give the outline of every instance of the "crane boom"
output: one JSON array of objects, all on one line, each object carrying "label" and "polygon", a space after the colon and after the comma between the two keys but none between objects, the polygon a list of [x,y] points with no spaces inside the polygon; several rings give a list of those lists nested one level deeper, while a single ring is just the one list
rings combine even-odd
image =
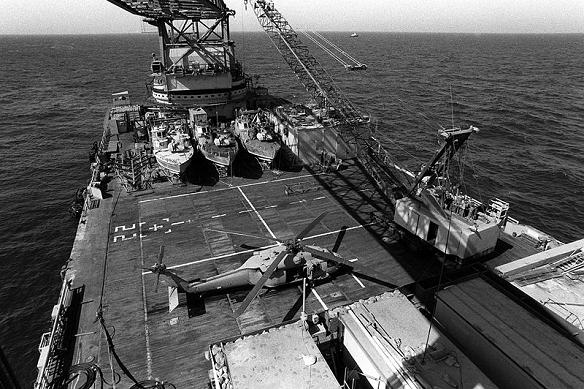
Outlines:
[{"label": "crane boom", "polygon": [[334,108],[346,123],[359,123],[364,121],[364,117],[350,101],[343,96],[328,73],[310,53],[307,47],[302,43],[297,34],[278,10],[274,7],[273,3],[265,0],[248,0],[260,24],[272,41],[284,59],[299,79],[306,89],[321,107]]}]

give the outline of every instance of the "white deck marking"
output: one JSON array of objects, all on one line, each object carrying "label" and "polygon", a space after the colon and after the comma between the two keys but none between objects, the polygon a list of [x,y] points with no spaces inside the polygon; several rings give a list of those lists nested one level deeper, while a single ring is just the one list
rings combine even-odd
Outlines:
[{"label": "white deck marking", "polygon": [[363,288],[365,288],[365,286],[357,276],[355,276],[352,272],[351,274],[352,276],[359,285]]},{"label": "white deck marking", "polygon": [[277,238],[270,228],[266,222],[261,216],[255,207],[245,194],[241,188],[242,187],[238,187],[238,189],[241,194],[248,203],[257,216],[270,234],[273,238],[277,239]]},{"label": "white deck marking", "polygon": [[[256,249],[250,249],[237,252],[233,253],[225,254],[213,257],[203,259],[182,264],[172,266],[168,266],[167,269],[174,269],[181,268],[187,266],[194,265],[211,261],[230,257],[242,254],[250,253],[255,251],[259,251],[270,248],[278,246],[278,244],[273,244],[271,245],[263,246]],[[142,272],[142,276],[143,275],[155,274],[150,271],[145,271],[147,272]]]},{"label": "white deck marking", "polygon": [[122,231],[126,231],[134,229],[136,226],[135,222],[131,227],[128,227],[124,225],[118,226],[115,227],[114,232],[115,233],[119,232],[120,230]]},{"label": "white deck marking", "polygon": [[320,296],[317,292],[316,289],[312,289],[312,292],[319,302],[323,308],[324,310],[328,310],[328,308],[327,306]]},{"label": "white deck marking", "polygon": [[325,199],[326,197],[327,196],[322,196],[320,197],[314,198],[314,200],[316,200]]},{"label": "white deck marking", "polygon": [[[344,229],[340,229],[335,231],[323,233],[304,238],[303,240],[312,239],[320,237],[338,233],[342,231]],[[373,224],[374,223],[367,223],[369,224],[355,226],[346,228],[346,231],[354,230],[357,229],[364,228]],[[354,259],[353,261],[357,260],[358,259]]]},{"label": "white deck marking", "polygon": [[[142,285],[143,308],[144,314],[144,327],[145,341],[146,351],[147,373],[148,379],[152,379],[152,356],[150,342],[150,335],[148,321],[147,305],[145,283],[144,277],[144,273],[142,273],[141,281]],[[141,263],[142,267],[145,267],[145,263],[143,254],[142,225],[144,224],[141,220],[141,215],[139,218],[139,229],[140,237],[139,241],[140,245],[140,251]]]},{"label": "white deck marking", "polygon": [[113,237],[113,242],[115,243],[119,240],[117,239],[121,239],[121,241],[127,241],[133,239],[137,237],[137,234],[135,233],[130,236],[131,237],[126,237],[126,235],[117,235]]},{"label": "white deck marking", "polygon": [[[154,221],[150,227],[145,227],[143,228],[155,232],[162,230],[166,234],[174,232],[167,225],[161,224],[159,225]],[[146,222],[133,223],[130,227],[124,225],[116,226],[114,233],[120,231],[126,231],[135,229],[138,223],[140,228],[146,224]],[[132,236],[122,234],[120,235],[113,235],[112,238],[114,243],[123,242],[130,240],[136,237],[136,235]],[[170,223],[171,227],[182,225],[186,223],[192,223],[192,220],[188,219],[188,220],[179,221]],[[223,213],[208,217],[208,219],[213,219],[228,216],[232,214]],[[239,214],[243,214],[253,212],[255,212],[255,209],[247,209],[236,212]],[[278,205],[271,205],[261,208],[264,209],[278,208]],[[307,200],[299,200],[301,201],[290,203],[291,204],[303,203]],[[170,222],[170,218],[163,218],[162,221]],[[321,197],[313,199],[314,200],[323,199],[327,197]],[[142,238],[146,238],[146,235],[142,235]],[[205,218],[200,220],[206,220]]]},{"label": "white deck marking", "polygon": [[304,199],[305,200],[294,201],[296,202],[291,202],[288,204],[295,204],[304,203],[308,201]]},{"label": "white deck marking", "polygon": [[[168,266],[167,269],[175,269],[207,262],[211,261],[230,257],[262,250],[278,246],[278,244],[272,244],[252,249],[245,250],[237,252],[225,254],[217,256],[194,261],[182,264],[172,266]],[[307,240],[314,239],[325,236],[332,235],[339,233],[341,229],[338,230],[319,234],[307,237],[302,240]],[[359,225],[347,228],[346,231],[348,231],[363,228],[368,225]],[[148,275],[153,273],[149,271],[145,272],[142,272],[142,275]],[[357,259],[348,260],[354,263]]]},{"label": "white deck marking", "polygon": [[[314,175],[309,174],[305,175],[271,180],[269,181],[262,181],[236,186],[234,186],[206,191],[202,191],[177,195],[161,197],[152,199],[147,199],[139,201],[140,204],[150,202],[169,199],[176,198],[192,196],[203,194],[207,193],[206,194],[230,190],[238,188],[242,188],[272,183],[286,181],[303,178],[316,176]],[[316,174],[317,176],[321,174]]]}]

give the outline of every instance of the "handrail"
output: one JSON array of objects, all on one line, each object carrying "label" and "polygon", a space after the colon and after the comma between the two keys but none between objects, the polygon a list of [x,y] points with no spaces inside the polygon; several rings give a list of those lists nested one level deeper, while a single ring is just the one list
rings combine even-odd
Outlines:
[{"label": "handrail", "polygon": [[[95,155],[95,165],[90,167],[91,171],[91,176],[88,187],[92,186],[97,180],[99,175],[100,155],[106,147],[106,143],[108,142],[110,136],[109,131],[109,127],[108,123],[109,119],[109,112],[104,119],[104,128],[100,142],[97,151]],[[81,215],[82,220],[87,214],[87,212],[91,203],[92,197],[90,191],[86,191],[85,199]]]},{"label": "handrail", "polygon": [[[34,386],[35,389],[41,389],[48,388],[51,382],[47,381],[52,377],[47,377],[47,368],[50,364],[52,356],[52,350],[54,346],[55,338],[56,334],[59,329],[60,323],[59,319],[64,308],[64,302],[70,291],[71,280],[64,279],[63,282],[60,293],[58,303],[58,309],[54,319],[48,342],[45,347],[48,347],[48,353],[43,365],[39,368],[39,372],[36,380]],[[45,333],[41,338],[41,345],[45,339]]]},{"label": "handrail", "polygon": [[[545,306],[549,304],[557,307],[557,311],[563,311],[562,315],[566,315],[563,318],[564,320],[580,329],[580,330],[584,330],[584,326],[581,321],[579,317],[575,313],[570,310],[566,308],[566,303],[559,302],[552,299],[553,298],[548,298],[547,300],[542,302],[542,305]],[[575,318],[571,321],[567,319],[571,317]],[[560,312],[555,312],[558,314]],[[554,310],[550,308],[550,310]]]}]

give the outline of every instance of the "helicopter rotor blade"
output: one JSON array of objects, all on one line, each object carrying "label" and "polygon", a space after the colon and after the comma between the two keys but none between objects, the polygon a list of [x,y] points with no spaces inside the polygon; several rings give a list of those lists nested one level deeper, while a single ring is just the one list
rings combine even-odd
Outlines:
[{"label": "helicopter rotor blade", "polygon": [[341,257],[340,255],[310,246],[304,246],[302,249],[307,252],[318,258],[338,263],[352,268],[354,272],[359,273],[369,278],[391,286],[391,287],[398,288],[391,279],[391,277],[381,272],[372,269],[364,265],[349,261]]},{"label": "helicopter rotor blade", "polygon": [[279,239],[267,236],[254,235],[233,231],[222,230],[209,228],[204,229],[208,231],[223,233],[227,234],[240,236],[252,238],[263,239],[274,241],[279,243],[281,242]]},{"label": "helicopter rotor blade", "polygon": [[159,251],[158,257],[157,259],[157,263],[158,265],[162,264],[162,262],[164,255],[164,250],[165,246],[163,245],[161,245]]},{"label": "helicopter rotor blade", "polygon": [[308,225],[295,237],[295,240],[301,240],[325,217],[328,213],[329,212],[325,211],[318,216]]},{"label": "helicopter rotor blade", "polygon": [[155,288],[155,293],[158,293],[158,289],[160,277],[160,273],[157,273]]},{"label": "helicopter rotor blade", "polygon": [[347,226],[343,226],[339,232],[337,236],[337,238],[332,249],[331,248],[331,252],[336,253],[337,253],[338,250],[341,244],[347,230]]},{"label": "helicopter rotor blade", "polygon": [[284,250],[277,256],[266,270],[250,292],[248,294],[244,300],[238,308],[234,313],[236,317],[239,317],[247,308],[263,287],[265,283],[274,272],[281,261],[289,254],[289,250]]},{"label": "helicopter rotor blade", "polygon": [[241,244],[240,247],[247,250],[261,250],[262,248],[258,246],[255,246],[247,244],[243,243],[245,244]]}]

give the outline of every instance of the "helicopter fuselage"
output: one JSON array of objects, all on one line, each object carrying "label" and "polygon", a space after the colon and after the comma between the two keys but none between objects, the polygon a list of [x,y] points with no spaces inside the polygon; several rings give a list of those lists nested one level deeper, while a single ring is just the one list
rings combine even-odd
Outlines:
[{"label": "helicopter fuselage", "polygon": [[[174,280],[177,287],[183,292],[202,294],[244,287],[256,284],[275,258],[289,247],[280,245],[256,252],[238,268],[221,274],[192,282],[187,282],[181,279],[170,271],[162,273]],[[269,288],[274,288],[299,281],[306,277],[311,281],[321,280],[329,277],[339,269],[337,265],[315,257],[310,253],[300,250],[294,250],[281,261],[274,272],[263,286]]]}]

